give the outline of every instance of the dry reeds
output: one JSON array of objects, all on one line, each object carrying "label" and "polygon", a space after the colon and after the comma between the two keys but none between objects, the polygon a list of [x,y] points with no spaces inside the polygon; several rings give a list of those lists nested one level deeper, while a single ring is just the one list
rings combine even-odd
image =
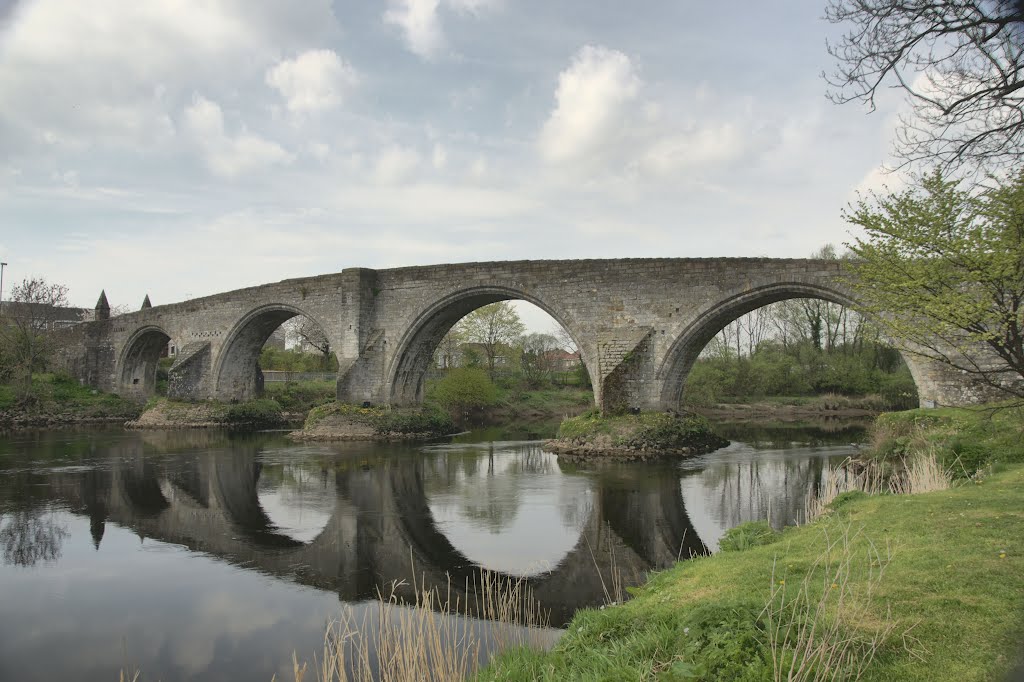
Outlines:
[{"label": "dry reeds", "polygon": [[860,491],[870,495],[888,492],[894,494],[916,494],[948,489],[952,484],[952,472],[943,467],[933,449],[929,448],[925,453],[900,460],[899,466],[890,469],[882,463],[872,460],[865,461],[848,459],[838,466],[829,469],[819,491],[810,493],[805,501],[804,522],[809,523],[826,513],[830,504],[841,494],[850,491]]},{"label": "dry reeds", "polygon": [[[318,682],[368,682],[372,680],[456,682],[468,678],[482,665],[486,657],[511,647],[544,645],[547,615],[540,607],[523,579],[512,581],[482,570],[478,579],[467,585],[466,593],[473,596],[461,601],[449,584],[446,593],[413,585],[416,601],[410,605],[401,604],[396,594],[406,583],[393,583],[388,595],[382,595],[358,617],[353,607],[347,607],[339,619],[329,624],[325,635],[322,659],[316,670]],[[308,670],[293,659],[295,682],[302,682]]]},{"label": "dry reeds", "polygon": [[[888,611],[880,619],[871,607],[872,597],[894,555],[891,546],[879,548],[866,538],[862,539],[847,526],[837,537],[831,537],[825,529],[826,549],[816,560],[800,582],[787,586],[785,573],[779,573],[777,563],[773,563],[770,596],[761,615],[771,655],[774,681],[798,682],[860,679],[880,649],[896,630],[897,624]],[[903,634],[904,643],[913,642],[908,629]],[[864,567],[855,565],[858,556],[866,562]],[[866,555],[858,548],[867,545]]]}]

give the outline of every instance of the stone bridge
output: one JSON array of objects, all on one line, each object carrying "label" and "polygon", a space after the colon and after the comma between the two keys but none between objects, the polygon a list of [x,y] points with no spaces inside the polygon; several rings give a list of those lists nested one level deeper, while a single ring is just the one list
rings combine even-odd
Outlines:
[{"label": "stone bridge", "polygon": [[[346,602],[377,598],[378,591],[388,595],[391,583],[398,583],[397,598],[414,601],[413,581],[422,589],[435,589],[472,606],[478,604],[473,588],[480,578],[479,568],[452,545],[433,520],[422,467],[431,465],[431,457],[383,457],[370,451],[360,456],[360,444],[346,444],[342,460],[324,455],[322,476],[331,478],[336,495],[329,520],[314,538],[301,542],[276,528],[259,502],[259,483],[263,467],[260,447],[233,443],[211,448],[198,433],[195,452],[179,445],[172,454],[155,456],[163,448],[166,434],[144,434],[111,447],[96,468],[46,474],[32,483],[37,501],[48,500],[89,517],[94,543],[99,546],[108,522],[130,529],[137,534],[212,555],[251,570],[336,592]],[[639,582],[648,571],[672,565],[678,558],[706,552],[686,513],[677,477],[652,480],[642,472],[600,475],[593,484],[591,508],[576,545],[553,567],[524,579],[539,603],[550,612],[554,626],[566,623],[578,605],[603,603],[605,587],[613,585],[615,571],[626,581]],[[540,454],[539,445],[527,445],[523,458],[525,467]],[[494,572],[495,580],[513,584],[519,577]],[[146,441],[157,438],[156,449]]]},{"label": "stone bridge", "polygon": [[[340,363],[337,397],[342,401],[402,405],[421,401],[425,374],[440,339],[462,316],[481,306],[503,300],[525,300],[538,306],[559,322],[574,339],[593,382],[595,404],[609,411],[630,407],[657,409],[677,406],[687,374],[706,343],[729,322],[756,308],[788,298],[816,298],[847,305],[854,303],[839,261],[804,259],[679,259],[675,258],[490,262],[384,269],[349,268],[339,273],[284,281],[160,306],[67,329],[62,365],[88,385],[140,399],[152,394],[160,351],[173,339],[178,351],[169,379],[169,396],[182,399],[246,400],[257,396],[263,386],[257,363],[262,344],[283,321],[304,314],[323,329]],[[969,403],[975,397],[962,376],[914,356],[906,356],[923,405]]]}]

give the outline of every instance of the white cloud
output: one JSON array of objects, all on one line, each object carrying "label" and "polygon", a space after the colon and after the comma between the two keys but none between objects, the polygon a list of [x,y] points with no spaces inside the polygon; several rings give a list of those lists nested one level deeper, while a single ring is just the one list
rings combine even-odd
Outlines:
[{"label": "white cloud", "polygon": [[574,57],[571,65],[560,74],[556,96],[556,106],[541,131],[540,144],[542,155],[548,161],[557,162],[577,159],[588,154],[607,142],[620,131],[627,104],[636,97],[640,83],[629,58],[621,52],[598,46],[584,46]]},{"label": "white cloud", "polygon": [[435,143],[432,153],[432,164],[435,169],[440,170],[446,166],[447,160],[447,151],[441,143]]},{"label": "white cloud", "polygon": [[385,22],[397,26],[403,31],[408,49],[415,54],[426,59],[430,59],[437,55],[445,46],[445,40],[438,15],[439,0],[392,0],[383,17]]},{"label": "white cloud", "polygon": [[235,136],[228,135],[225,130],[223,113],[219,105],[197,94],[190,106],[185,109],[183,117],[185,127],[200,148],[207,166],[214,174],[229,178],[278,164],[289,162],[294,158],[279,145],[243,130]]},{"label": "white cloud", "polygon": [[646,173],[659,176],[670,175],[682,169],[712,165],[737,160],[748,150],[744,134],[734,122],[716,124],[673,135],[669,135],[653,140],[639,160],[639,168]]},{"label": "white cloud", "polygon": [[265,78],[267,84],[279,92],[286,101],[287,108],[294,113],[315,113],[325,111],[339,106],[346,91],[356,85],[359,79],[356,70],[331,50],[309,50],[292,59],[282,61],[267,71]]},{"label": "white cloud", "polygon": [[495,0],[438,0],[389,0],[389,7],[383,15],[384,22],[398,27],[404,35],[407,47],[410,51],[424,59],[434,59],[447,48],[447,42],[439,14],[442,7],[464,15],[479,15],[482,10],[492,7],[496,4]]},{"label": "white cloud", "polygon": [[413,149],[393,145],[384,149],[378,156],[374,170],[374,179],[381,184],[395,184],[408,179],[420,164],[420,155]]}]

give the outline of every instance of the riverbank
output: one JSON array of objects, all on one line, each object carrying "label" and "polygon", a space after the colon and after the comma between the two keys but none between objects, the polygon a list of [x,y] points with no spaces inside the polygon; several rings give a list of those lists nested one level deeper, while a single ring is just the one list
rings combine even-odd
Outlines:
[{"label": "riverbank", "polygon": [[[842,634],[867,642],[893,627],[865,669],[864,680],[994,680],[1006,675],[1021,652],[1024,594],[1024,467],[1017,466],[981,482],[941,492],[912,496],[863,496],[846,502],[822,522],[766,536],[769,544],[687,561],[654,577],[626,605],[578,612],[560,643],[548,655],[522,650],[497,659],[479,680],[654,679],[657,672],[677,674],[669,679],[741,680],[773,679],[771,646],[767,639],[766,606],[780,608],[782,593],[795,600],[802,589],[810,590],[812,614],[822,596],[822,585],[837,596],[825,598],[826,621],[839,621]],[[873,567],[865,559],[873,548],[883,553],[874,558],[885,562],[882,578],[869,590]],[[848,573],[837,582],[832,578],[843,565],[824,571],[824,558],[849,560]]]},{"label": "riverbank", "polygon": [[806,661],[798,642],[800,621],[815,623],[817,651],[825,657],[847,651],[852,666],[860,666],[863,680],[1003,680],[1024,653],[1024,465],[1004,463],[1018,460],[1022,425],[1015,412],[974,410],[917,411],[884,417],[875,437],[882,443],[904,444],[874,453],[883,460],[918,452],[911,441],[927,444],[933,453],[971,442],[988,453],[984,464],[950,490],[914,495],[846,493],[818,522],[774,533],[764,524],[747,524],[728,532],[719,554],[685,561],[653,577],[627,604],[577,613],[559,644],[549,653],[520,650],[497,658],[478,680],[645,679],[757,680],[778,678],[775,667],[807,662],[820,667],[827,663]]},{"label": "riverbank", "polygon": [[20,400],[18,393],[12,385],[0,384],[0,426],[7,428],[28,428],[111,423],[121,423],[139,416],[142,411],[141,405],[115,395],[103,393],[79,384],[74,378],[53,374],[38,374],[33,377],[32,396],[30,400]]},{"label": "riverbank", "polygon": [[143,412],[135,419],[123,424],[130,429],[162,429],[243,428],[264,428],[280,426],[301,419],[301,415],[285,413],[277,402],[271,399],[262,399],[232,404],[215,401],[183,402],[162,398],[153,398],[147,403]]},{"label": "riverbank", "polygon": [[891,408],[879,395],[852,397],[830,394],[819,396],[777,396],[757,398],[745,401],[719,402],[708,404],[687,404],[686,409],[716,420],[742,420],[801,421],[839,418],[843,419],[872,418]]},{"label": "riverbank", "polygon": [[706,453],[728,445],[728,441],[714,433],[705,417],[689,413],[682,414],[646,412],[616,416],[603,416],[595,409],[581,415],[564,419],[559,427],[557,438],[545,442],[545,449],[559,454],[560,458],[573,463],[584,463],[597,460],[628,461],[646,461],[658,459],[677,458]]}]

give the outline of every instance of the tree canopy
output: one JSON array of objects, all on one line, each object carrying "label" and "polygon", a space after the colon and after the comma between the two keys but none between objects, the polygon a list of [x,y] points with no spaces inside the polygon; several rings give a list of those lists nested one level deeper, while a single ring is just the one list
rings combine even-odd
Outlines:
[{"label": "tree canopy", "polygon": [[830,99],[838,103],[861,101],[874,110],[880,89],[895,88],[905,92],[911,112],[901,116],[894,152],[905,163],[925,162],[929,167],[936,162],[946,171],[963,165],[990,170],[1013,167],[1020,163],[1024,149],[1024,1],[1014,0],[828,0],[825,19],[847,29],[839,40],[828,45],[829,52],[837,61],[836,71],[825,76],[831,87]]},{"label": "tree canopy", "polygon": [[851,262],[852,284],[861,309],[907,350],[961,370],[988,387],[1024,399],[1024,171],[1019,171],[994,187],[981,191],[966,191],[937,171],[921,179],[920,186],[887,196],[873,194],[850,207],[843,217],[865,231],[850,247],[859,259]]}]

